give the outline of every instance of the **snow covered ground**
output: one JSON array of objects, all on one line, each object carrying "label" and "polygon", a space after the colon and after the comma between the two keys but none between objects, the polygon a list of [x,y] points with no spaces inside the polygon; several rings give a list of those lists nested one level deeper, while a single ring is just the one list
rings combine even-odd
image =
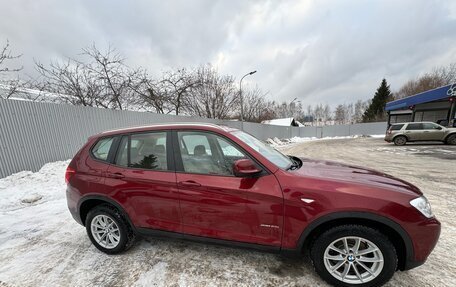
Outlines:
[{"label": "snow covered ground", "polygon": [[313,272],[309,264],[300,260],[290,260],[271,254],[254,251],[166,239],[150,238],[142,239],[123,255],[109,256],[98,251],[90,242],[83,227],[76,223],[71,216],[66,205],[64,174],[68,161],[48,163],[38,172],[21,172],[0,180],[0,286],[192,286],[244,286],[284,284],[288,286],[321,285],[321,281]]},{"label": "snow covered ground", "polygon": [[266,142],[275,147],[283,147],[299,143],[318,140],[323,140],[344,139],[350,139],[364,137],[380,138],[384,138],[386,136],[383,134],[381,135],[361,135],[343,136],[325,137],[321,138],[313,137],[296,137],[285,139],[280,139],[276,137],[267,139]]},{"label": "snow covered ground", "polygon": [[[288,259],[276,255],[248,250],[200,244],[192,242],[153,238],[142,239],[126,253],[115,256],[108,256],[98,251],[90,242],[85,233],[85,229],[74,221],[66,208],[64,173],[68,161],[47,164],[38,172],[21,172],[0,180],[0,286],[196,286],[327,286],[313,271],[309,263],[304,260]],[[299,143],[279,147],[289,154],[342,161],[366,166],[384,171],[414,183],[422,189],[431,202],[435,213],[442,222],[442,233],[440,241],[426,264],[414,270],[396,273],[388,286],[453,286],[456,270],[456,198],[454,194],[456,177],[454,173],[456,154],[456,147],[440,145],[408,145],[400,147],[384,143],[382,139],[370,138],[350,138],[343,139],[304,141]]]}]

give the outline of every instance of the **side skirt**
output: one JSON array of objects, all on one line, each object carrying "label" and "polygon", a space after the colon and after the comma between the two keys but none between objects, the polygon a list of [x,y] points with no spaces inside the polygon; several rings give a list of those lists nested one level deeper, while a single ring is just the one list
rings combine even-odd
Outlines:
[{"label": "side skirt", "polygon": [[[143,236],[150,236],[164,238],[172,238],[180,240],[187,240],[196,242],[227,246],[232,247],[236,247],[248,249],[258,250],[266,252],[275,253],[282,253],[280,247],[276,246],[272,246],[241,242],[237,241],[227,240],[192,235],[160,230],[145,228],[136,228],[137,233]],[[285,252],[288,254],[289,252]]]}]

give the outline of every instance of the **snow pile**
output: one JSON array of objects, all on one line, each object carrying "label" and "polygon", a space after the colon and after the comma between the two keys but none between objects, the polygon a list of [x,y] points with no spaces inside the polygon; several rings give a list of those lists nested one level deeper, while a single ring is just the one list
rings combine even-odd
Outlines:
[{"label": "snow pile", "polygon": [[340,139],[356,138],[360,136],[336,136],[334,137],[326,137],[322,138],[312,137],[296,137],[285,139],[280,139],[276,137],[272,138],[274,139],[269,138],[265,141],[269,144],[274,147],[284,146],[299,143],[310,141],[320,140],[339,139]]},{"label": "snow pile", "polygon": [[3,211],[12,210],[33,204],[65,198],[65,188],[64,173],[70,161],[58,161],[60,162],[49,163],[43,166],[38,172],[34,173],[30,171],[23,171],[4,178],[0,179],[0,209]]},{"label": "snow pile", "polygon": [[296,137],[284,139],[280,139],[276,137],[272,138],[274,139],[269,138],[265,141],[269,144],[274,147],[284,146],[299,143],[318,140],[322,140],[341,139],[350,139],[363,137],[382,138],[385,136],[383,135],[353,135],[351,136],[343,136],[325,137],[321,138],[313,137]]},{"label": "snow pile", "polygon": [[384,138],[385,136],[385,134],[378,134],[376,135],[369,135],[369,137],[376,138]]}]

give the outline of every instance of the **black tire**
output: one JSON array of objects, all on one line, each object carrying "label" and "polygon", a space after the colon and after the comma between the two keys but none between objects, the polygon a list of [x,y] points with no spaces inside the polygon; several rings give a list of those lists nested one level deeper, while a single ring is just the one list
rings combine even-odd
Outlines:
[{"label": "black tire", "polygon": [[398,136],[396,137],[395,137],[393,141],[395,145],[400,146],[405,145],[407,141],[407,137],[403,136]]},{"label": "black tire", "polygon": [[[112,206],[107,204],[103,204],[95,207],[88,212],[85,223],[87,233],[91,241],[97,249],[105,253],[110,254],[117,254],[122,252],[126,250],[131,247],[134,242],[136,237],[134,232],[129,224],[119,210]],[[106,248],[102,246],[96,241],[92,232],[91,224],[93,219],[99,215],[103,215],[108,217],[118,226],[120,238],[117,245],[113,248]]]},{"label": "black tire", "polygon": [[456,145],[456,134],[451,134],[453,135],[448,136],[446,140],[446,144],[452,145]]},{"label": "black tire", "polygon": [[[380,286],[389,281],[396,271],[398,262],[396,251],[394,246],[386,236],[377,230],[375,229],[359,225],[343,225],[332,228],[321,234],[312,244],[310,255],[314,268],[321,278],[333,286],[356,286],[360,287],[373,286]],[[363,283],[358,283],[354,284],[344,282],[332,275],[327,269],[325,265],[324,256],[325,252],[329,245],[341,238],[350,236],[351,237],[357,237],[368,240],[377,246],[383,257],[383,265],[379,274],[370,281]],[[344,264],[339,268],[345,268]],[[351,270],[354,272],[353,268]]]}]

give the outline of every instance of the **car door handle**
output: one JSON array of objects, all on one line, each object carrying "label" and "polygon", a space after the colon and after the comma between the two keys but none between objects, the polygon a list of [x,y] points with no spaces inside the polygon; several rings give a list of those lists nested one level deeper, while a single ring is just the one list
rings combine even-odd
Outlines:
[{"label": "car door handle", "polygon": [[197,187],[201,186],[201,184],[192,180],[186,180],[188,181],[183,181],[179,182],[180,185],[187,186]]},{"label": "car door handle", "polygon": [[423,131],[423,133],[429,133],[429,131]]},{"label": "car door handle", "polygon": [[125,177],[122,173],[108,173],[108,177],[110,178],[121,179]]}]

